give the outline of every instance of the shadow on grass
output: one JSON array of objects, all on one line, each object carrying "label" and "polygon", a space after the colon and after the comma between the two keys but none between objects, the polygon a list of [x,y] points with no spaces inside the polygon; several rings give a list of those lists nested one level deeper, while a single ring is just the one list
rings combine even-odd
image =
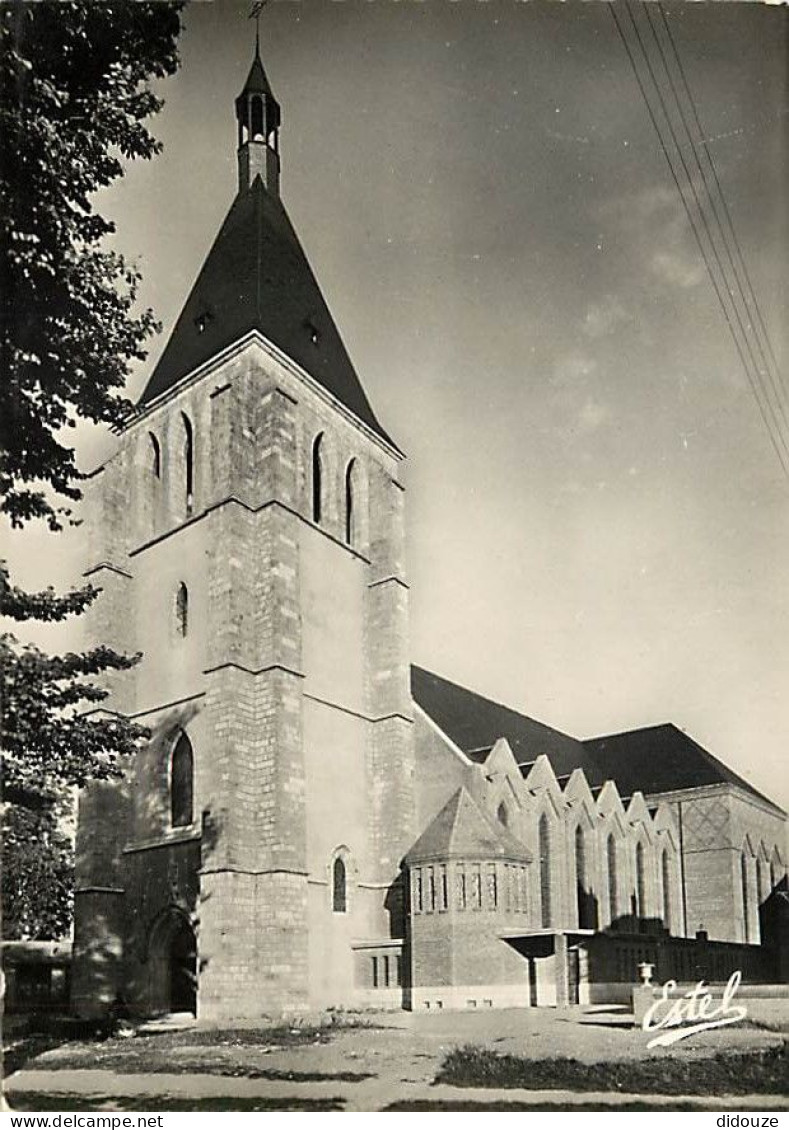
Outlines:
[{"label": "shadow on grass", "polygon": [[534,1059],[496,1053],[490,1049],[467,1046],[455,1049],[448,1054],[436,1075],[435,1082],[464,1087],[521,1088],[530,1090],[563,1089],[579,1092],[592,1091],[616,1091],[636,1094],[701,1095],[785,1094],[789,1064],[789,1043],[782,1046],[745,1054],[719,1053],[713,1056],[687,1058],[656,1056],[642,1060],[588,1063],[565,1057]]},{"label": "shadow on grass", "polygon": [[329,1081],[357,1083],[376,1077],[370,1073],[347,1071],[342,1071],[331,1073],[283,1070],[246,1068],[216,1071],[210,1073],[224,1076],[239,1077],[255,1080],[284,1081],[298,1083],[323,1082]]},{"label": "shadow on grass", "polygon": [[11,1095],[8,1101],[13,1112],[72,1112],[76,1113],[112,1111],[177,1112],[221,1111],[232,1112],[281,1111],[344,1111],[344,1099],[332,1097],[312,1100],[298,1097],[273,1098],[269,1099],[258,1097],[243,1098],[222,1096],[190,1099],[162,1096],[139,1095],[135,1096],[83,1096],[71,1093],[46,1093],[19,1092]]},{"label": "shadow on grass", "polygon": [[70,1017],[54,1015],[31,1016],[18,1024],[4,1024],[3,1055],[3,1073],[6,1077],[26,1066],[35,1057],[69,1043],[77,1043],[86,1047],[86,1054],[95,1055],[95,1048],[110,1039],[111,1031],[107,1023],[92,1021],[81,1021]]},{"label": "shadow on grass", "polygon": [[[55,1032],[30,1037],[25,1044],[11,1049],[15,1066],[6,1069],[6,1075],[26,1064],[31,1069],[41,1068],[61,1070],[88,1068],[110,1070],[122,1073],[157,1073],[212,1072],[212,1066],[203,1058],[189,1058],[188,1049],[200,1050],[214,1048],[224,1056],[231,1055],[234,1049],[277,1051],[329,1043],[342,1028],[335,1025],[324,1027],[288,1027],[278,1026],[236,1029],[186,1029],[155,1033],[141,1032],[125,1036],[108,1035],[105,1031],[80,1028],[72,1023],[72,1027],[65,1026]],[[227,1073],[227,1059],[220,1059],[213,1073]],[[58,1048],[58,1055],[31,1063],[35,1057]],[[236,1073],[247,1074],[243,1067]]]}]

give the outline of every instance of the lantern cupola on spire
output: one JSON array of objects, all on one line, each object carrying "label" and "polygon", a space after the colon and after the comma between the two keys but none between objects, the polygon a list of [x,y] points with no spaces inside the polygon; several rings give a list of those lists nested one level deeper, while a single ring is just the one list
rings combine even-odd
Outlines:
[{"label": "lantern cupola on spire", "polygon": [[238,125],[238,151],[239,191],[243,192],[250,187],[259,175],[265,187],[275,196],[279,194],[279,129],[281,117],[280,107],[271,89],[260,58],[259,48],[257,43],[255,57],[245,84],[235,103],[236,118]]}]

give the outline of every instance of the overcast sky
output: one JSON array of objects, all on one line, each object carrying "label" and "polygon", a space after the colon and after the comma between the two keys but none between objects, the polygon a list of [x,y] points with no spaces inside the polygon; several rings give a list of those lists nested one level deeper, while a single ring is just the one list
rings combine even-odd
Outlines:
[{"label": "overcast sky", "polygon": [[[383,425],[406,452],[413,661],[581,737],[671,720],[788,808],[789,670],[789,484],[768,438],[607,5],[479,0],[272,0],[260,21],[264,64],[282,107],[282,194],[368,395]],[[166,151],[150,164],[136,166],[99,204],[118,221],[118,246],[137,259],[145,277],[143,294],[166,326],[150,353],[154,362],[236,190],[234,103],[251,61],[254,37],[243,3],[194,3],[185,14],[181,72],[161,86],[167,105],[153,126]],[[787,11],[754,4],[689,3],[666,8],[781,370],[787,375]],[[26,534],[27,577],[46,580],[46,538]],[[139,394],[151,363],[137,373],[129,394]],[[87,463],[101,447],[86,444]]]}]

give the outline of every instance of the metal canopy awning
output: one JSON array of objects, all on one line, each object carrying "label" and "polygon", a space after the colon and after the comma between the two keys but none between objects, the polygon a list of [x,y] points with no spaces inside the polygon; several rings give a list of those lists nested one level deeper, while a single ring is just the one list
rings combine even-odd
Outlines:
[{"label": "metal canopy awning", "polygon": [[544,928],[530,931],[514,928],[500,931],[498,936],[512,945],[519,953],[529,957],[541,957],[548,956],[556,952],[556,938],[565,938],[568,946],[595,935],[597,931],[590,929],[570,929]]}]

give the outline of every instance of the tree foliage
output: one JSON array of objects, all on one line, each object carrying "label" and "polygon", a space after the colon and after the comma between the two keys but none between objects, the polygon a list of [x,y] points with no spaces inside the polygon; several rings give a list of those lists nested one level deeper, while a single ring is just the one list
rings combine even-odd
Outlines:
[{"label": "tree foliage", "polygon": [[4,937],[46,940],[61,937],[68,931],[71,915],[74,868],[71,841],[62,824],[64,815],[59,805],[54,803],[42,808],[30,808],[23,805],[9,805],[5,814],[3,834],[3,856],[2,917]]},{"label": "tree foliage", "polygon": [[[108,692],[95,678],[132,667],[139,657],[119,655],[103,645],[81,654],[49,656],[32,645],[22,647],[9,632],[0,636],[0,726],[3,737],[3,930],[5,937],[49,938],[61,936],[69,927],[73,882],[73,851],[63,823],[73,788],[94,780],[118,776],[125,761],[149,732],[125,718],[101,709]],[[61,597],[51,590],[30,595],[10,584],[4,564],[0,562],[0,614],[19,620],[36,619],[60,620],[68,615],[81,613],[100,593],[89,586]]]},{"label": "tree foliage", "polygon": [[144,344],[156,326],[152,311],[134,312],[139,274],[105,242],[115,225],[96,211],[93,194],[123,174],[123,160],[152,157],[161,147],[144,124],[162,105],[149,83],[176,70],[180,3],[68,0],[64,2],[18,3],[0,5],[0,360],[3,376],[0,392],[3,449],[0,464],[0,508],[17,527],[30,518],[43,518],[55,530],[80,496],[80,475],[67,431],[79,418],[117,426],[130,407],[121,394],[131,361],[144,356]]},{"label": "tree foliage", "polygon": [[[123,656],[102,645],[84,653],[49,656],[34,646],[20,647],[11,634],[0,636],[0,682],[3,691],[0,706],[4,756],[3,769],[4,800],[41,808],[64,787],[81,786],[91,779],[103,779],[117,774],[125,758],[134,751],[147,732],[122,717],[100,709],[109,692],[94,681],[109,672],[127,670],[137,662],[138,656]],[[4,612],[4,592],[12,591],[6,583],[5,591],[0,587],[0,613]],[[5,579],[0,565],[0,583]],[[80,604],[85,591],[78,593]]]},{"label": "tree foliage", "polygon": [[[0,5],[0,513],[17,528],[36,518],[58,532],[81,496],[81,478],[69,432],[79,419],[118,427],[131,407],[121,394],[132,362],[143,357],[156,320],[150,310],[137,310],[138,272],[106,243],[115,225],[96,210],[95,193],[123,175],[125,161],[150,158],[161,149],[145,123],[163,105],[150,83],[175,72],[182,0],[46,0],[34,3],[17,1]],[[0,660],[4,798],[3,909],[6,936],[53,937],[63,933],[68,921],[72,875],[70,840],[63,830],[62,813],[73,786],[116,775],[147,732],[124,718],[101,709],[108,692],[95,682],[138,661],[101,646],[85,653],[50,656],[7,633],[0,638]],[[51,589],[32,594],[12,583],[5,565],[0,561],[0,614],[15,621],[59,621],[85,611],[99,593],[89,585],[61,595]]]}]

